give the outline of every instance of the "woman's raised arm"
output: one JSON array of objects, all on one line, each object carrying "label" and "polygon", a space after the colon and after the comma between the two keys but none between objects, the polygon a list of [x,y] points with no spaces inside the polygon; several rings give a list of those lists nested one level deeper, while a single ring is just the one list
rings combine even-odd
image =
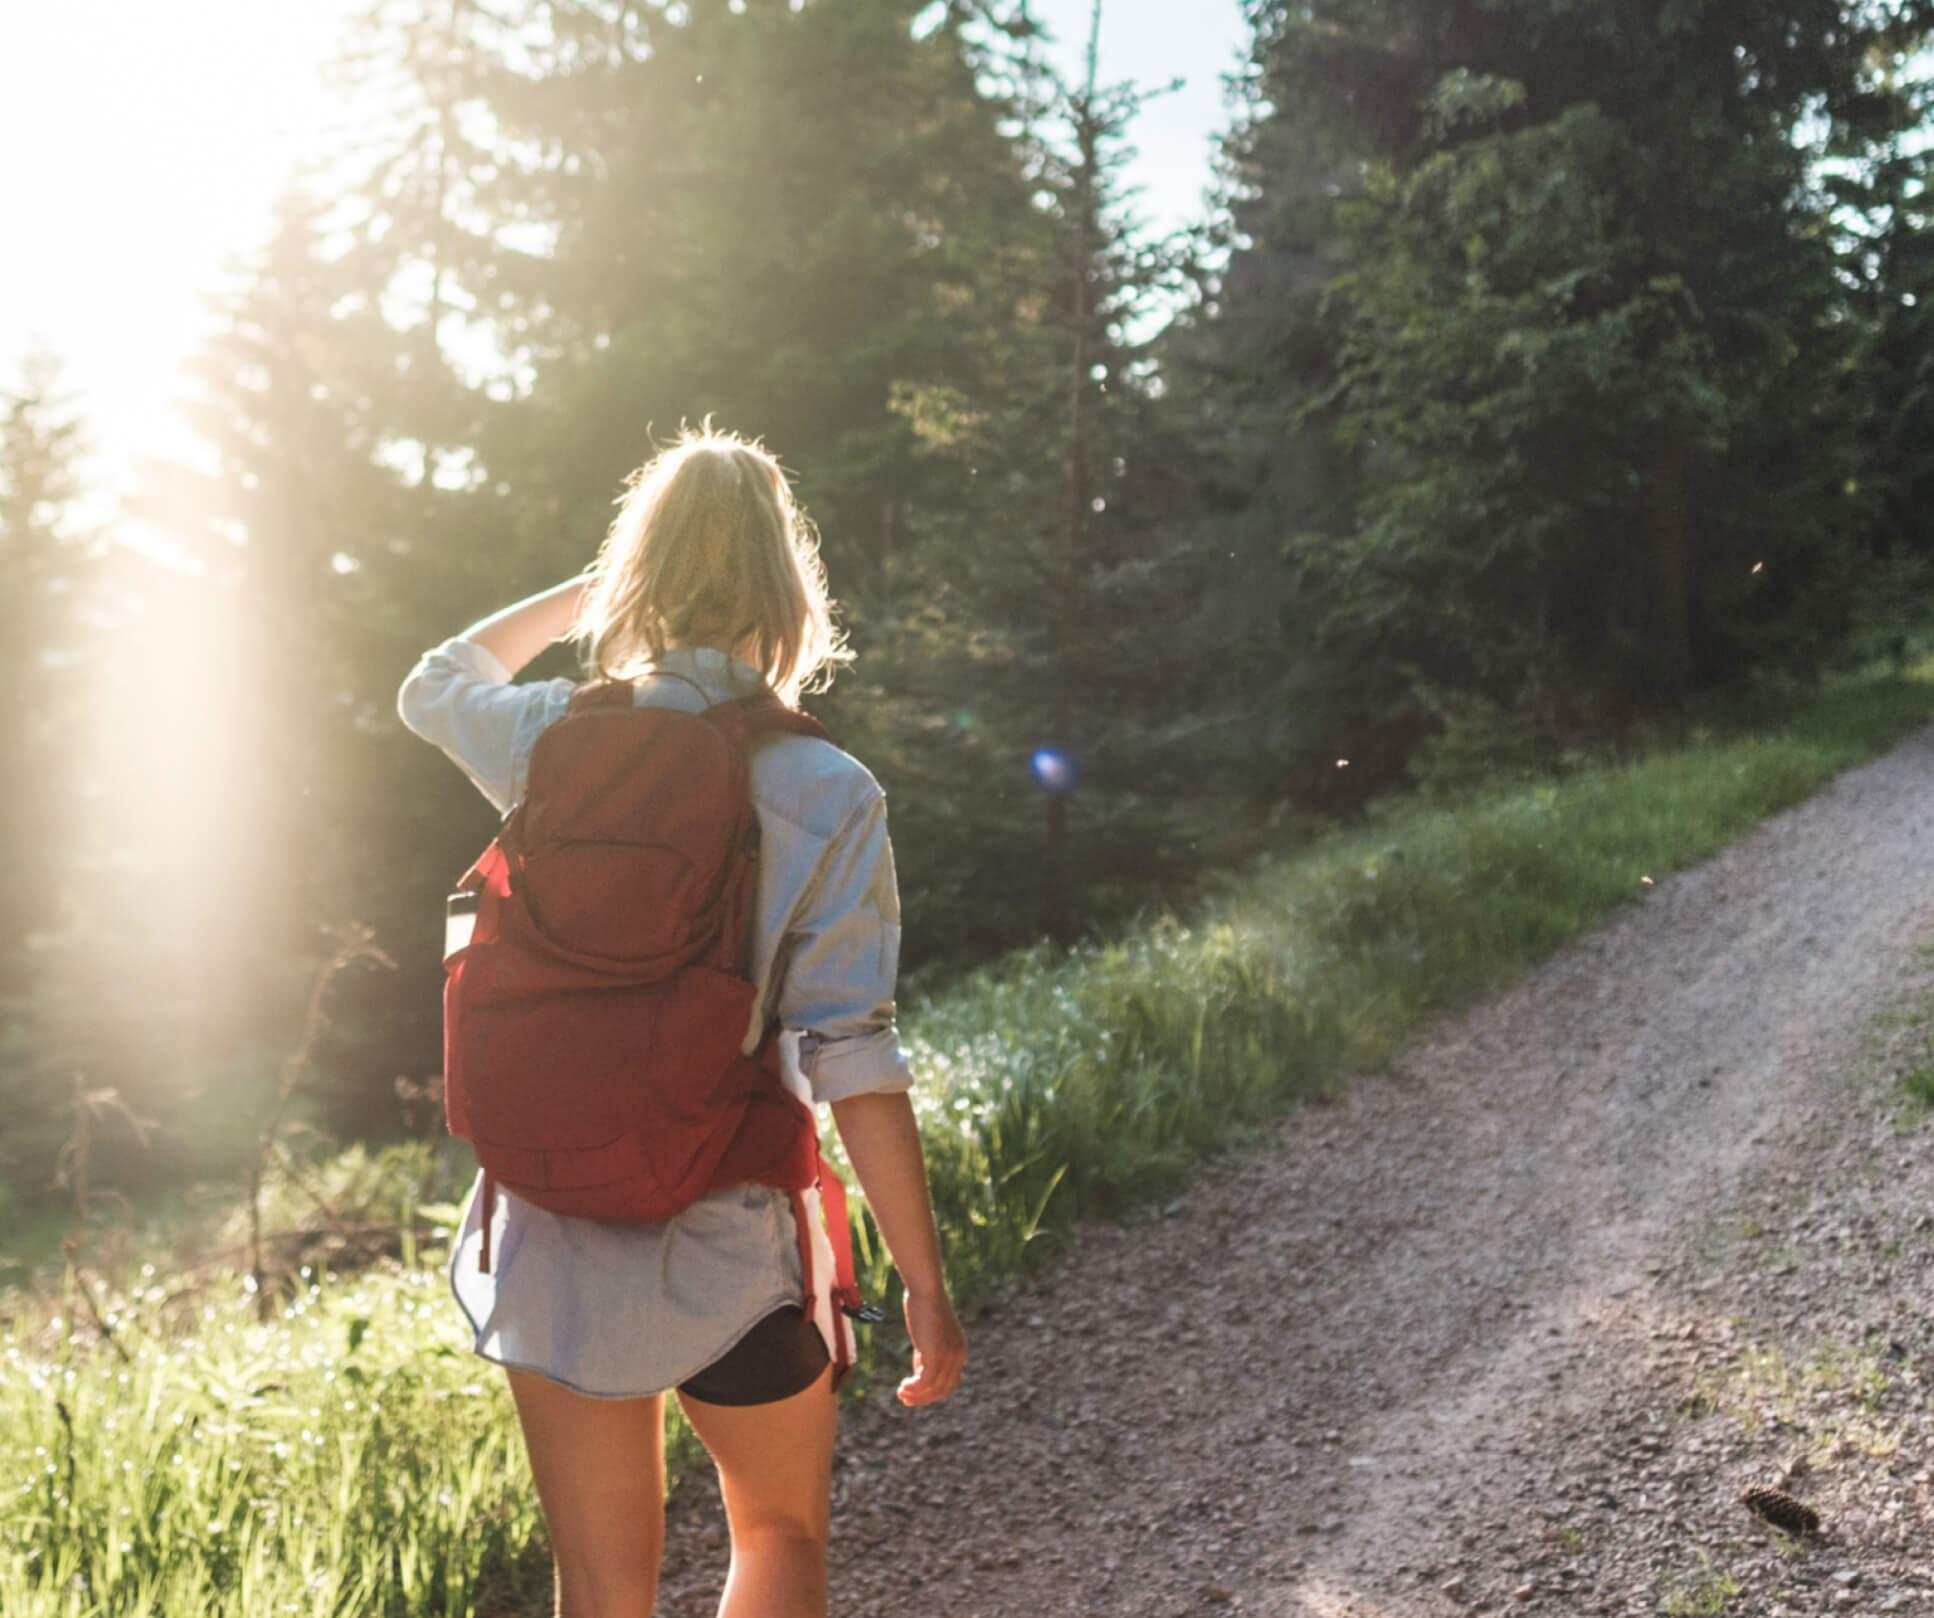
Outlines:
[{"label": "woman's raised arm", "polygon": [[554,642],[563,637],[577,617],[582,595],[590,580],[588,575],[581,575],[499,610],[465,629],[457,638],[477,643],[493,654],[513,676]]}]

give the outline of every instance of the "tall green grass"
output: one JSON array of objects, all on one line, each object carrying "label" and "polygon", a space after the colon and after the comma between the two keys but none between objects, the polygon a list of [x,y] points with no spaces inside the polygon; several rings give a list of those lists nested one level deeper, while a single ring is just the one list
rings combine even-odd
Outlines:
[{"label": "tall green grass", "polygon": [[[1159,918],[1105,946],[1015,955],[913,1008],[907,1020],[934,1193],[956,1281],[968,1292],[1025,1263],[1040,1229],[1078,1213],[1110,1212],[1172,1184],[1192,1157],[1250,1123],[1387,1061],[1430,1017],[1508,979],[1674,870],[1698,860],[1934,714],[1934,682],[1895,679],[1817,693],[1775,726],[1443,804],[1408,803],[1243,876],[1191,918]],[[345,1280],[314,1273],[269,1322],[236,1275],[184,1279],[139,1271],[87,1304],[68,1281],[65,1307],[13,1295],[0,1336],[0,1611],[8,1618],[112,1618],[167,1614],[349,1618],[544,1611],[542,1534],[501,1378],[469,1356],[440,1272],[388,1261]],[[332,1201],[416,1209],[425,1188],[421,1163],[395,1195],[354,1155],[318,1184]],[[863,1246],[877,1286],[886,1279],[877,1244]]]},{"label": "tall green grass", "polygon": [[243,1281],[233,1277],[183,1298],[151,1272],[119,1296],[95,1301],[110,1336],[57,1315],[17,1323],[0,1349],[0,1610],[10,1618],[178,1615],[410,1618],[475,1612],[484,1574],[506,1589],[527,1575],[540,1524],[533,1499],[516,1481],[524,1466],[502,1382],[462,1349],[440,1275],[391,1270],[333,1285],[318,1274],[274,1320],[260,1324]]}]

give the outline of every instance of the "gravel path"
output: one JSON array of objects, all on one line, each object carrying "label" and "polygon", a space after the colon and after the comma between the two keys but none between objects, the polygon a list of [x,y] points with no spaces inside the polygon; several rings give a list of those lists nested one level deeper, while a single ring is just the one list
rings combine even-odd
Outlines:
[{"label": "gravel path", "polygon": [[[1339,1103],[1291,1114],[1263,1142],[1205,1163],[1180,1198],[1137,1223],[1069,1232],[1054,1260],[969,1323],[974,1362],[954,1401],[911,1416],[879,1389],[848,1415],[836,1486],[834,1609],[843,1618],[1129,1618],[1242,1612],[1276,1618],[1447,1618],[1454,1614],[1934,1614],[1934,1130],[1905,1111],[1893,1073],[1926,1061],[1934,997],[1934,729],[1680,876],[1495,1000],[1430,1032],[1387,1077],[1358,1079]],[[693,1475],[673,1505],[661,1615],[697,1618],[715,1602],[724,1539],[709,1475]],[[1822,1510],[1825,1533],[1796,1543],[1758,1524],[1736,1497],[1758,1484],[1782,1485]]]}]

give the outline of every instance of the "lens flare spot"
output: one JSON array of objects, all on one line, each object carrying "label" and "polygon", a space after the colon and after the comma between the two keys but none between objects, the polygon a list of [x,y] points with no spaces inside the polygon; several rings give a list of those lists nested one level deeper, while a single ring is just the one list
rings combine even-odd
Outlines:
[{"label": "lens flare spot", "polygon": [[1061,795],[1072,791],[1077,783],[1078,772],[1072,759],[1062,752],[1051,748],[1042,748],[1034,751],[1030,761],[1031,773],[1041,790],[1051,795]]}]

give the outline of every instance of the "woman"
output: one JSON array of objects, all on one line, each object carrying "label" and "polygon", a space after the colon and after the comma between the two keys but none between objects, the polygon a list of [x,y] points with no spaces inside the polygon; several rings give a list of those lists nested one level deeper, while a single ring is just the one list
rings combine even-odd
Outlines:
[{"label": "woman", "polygon": [[[663,1535],[662,1393],[671,1388],[717,1465],[732,1538],[720,1618],[823,1615],[835,1400],[826,1345],[799,1307],[801,1262],[787,1194],[758,1185],[716,1191],[663,1224],[617,1225],[559,1217],[503,1194],[487,1216],[473,1194],[452,1258],[452,1281],[481,1355],[506,1367],[555,1553],[558,1618],[649,1618]],[[424,656],[402,686],[398,707],[411,730],[445,750],[501,812],[520,799],[534,739],[566,711],[571,681],[510,683],[550,643],[570,635],[597,676],[633,681],[636,701],[689,710],[767,690],[788,702],[844,659],[814,539],[776,462],[753,443],[711,430],[689,432],[635,475],[591,573],[493,614]],[[763,837],[748,970],[775,1024],[811,1036],[813,1097],[830,1105],[846,1153],[903,1280],[914,1364],[898,1395],[909,1406],[945,1399],[958,1382],[967,1351],[946,1287],[892,1000],[899,936],[897,893],[880,788],[853,758],[818,738],[771,734],[749,749],[751,795]],[[486,1239],[494,1257],[486,1272],[475,1260]]]}]

